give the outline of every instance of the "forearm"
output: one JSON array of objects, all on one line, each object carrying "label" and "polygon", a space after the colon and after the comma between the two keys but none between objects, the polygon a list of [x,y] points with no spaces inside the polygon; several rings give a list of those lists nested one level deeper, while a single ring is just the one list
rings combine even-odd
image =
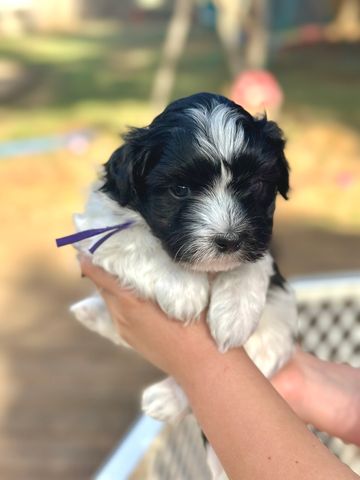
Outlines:
[{"label": "forearm", "polygon": [[196,358],[197,362],[192,368],[181,371],[178,379],[188,396],[195,415],[231,479],[235,480],[280,479],[294,480],[319,479],[349,479],[358,477],[336,459],[306,428],[251,362],[243,350],[234,350],[223,355],[214,350],[207,352],[206,359]]}]

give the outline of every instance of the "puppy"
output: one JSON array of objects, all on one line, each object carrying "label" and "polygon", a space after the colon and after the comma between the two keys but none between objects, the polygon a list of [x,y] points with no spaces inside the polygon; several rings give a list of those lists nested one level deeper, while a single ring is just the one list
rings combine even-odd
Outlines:
[{"label": "puppy", "polygon": [[[122,285],[132,289],[141,297],[155,301],[168,316],[184,323],[195,321],[203,310],[208,308],[207,321],[211,333],[221,353],[244,344],[246,351],[261,371],[269,378],[291,357],[296,326],[296,309],[292,291],[280,273],[269,251],[277,193],[286,198],[289,190],[289,167],[284,154],[285,143],[282,132],[276,124],[265,117],[254,118],[240,106],[220,95],[201,93],[172,102],[148,127],[132,129],[124,138],[124,144],[114,152],[105,166],[103,176],[93,187],[83,215],[75,215],[75,225],[80,231],[133,221],[129,228],[109,236],[94,253],[92,261],[120,279]],[[185,395],[173,379],[169,378],[144,390],[142,405],[144,412],[159,420],[173,421],[188,412],[188,403]],[[93,330],[119,344],[124,344],[110,318],[100,296],[96,295],[72,306],[76,318]],[[81,249],[87,249],[92,241],[86,240],[77,245]],[[214,472],[220,468],[213,456],[211,461]]]}]

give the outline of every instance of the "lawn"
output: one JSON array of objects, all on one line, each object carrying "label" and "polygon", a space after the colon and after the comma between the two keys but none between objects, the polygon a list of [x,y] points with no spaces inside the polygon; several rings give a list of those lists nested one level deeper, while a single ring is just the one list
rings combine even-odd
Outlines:
[{"label": "lawn", "polygon": [[[4,100],[1,112],[7,119],[0,133],[2,139],[40,135],[82,125],[113,131],[122,130],[127,123],[140,123],[149,116],[148,100],[154,73],[159,60],[161,44],[165,33],[164,24],[125,26],[99,25],[85,28],[79,33],[36,35],[19,39],[1,39],[0,56],[23,67],[25,73],[22,85]],[[359,45],[337,45],[331,44],[281,50],[273,59],[270,67],[278,77],[286,96],[285,112],[292,114],[305,112],[314,119],[329,119],[343,122],[355,128],[360,127],[360,115],[357,107],[360,101],[359,81],[360,77]],[[227,93],[229,78],[219,42],[211,30],[195,27],[192,31],[185,53],[179,66],[177,80],[173,94],[174,98],[203,90]]]}]

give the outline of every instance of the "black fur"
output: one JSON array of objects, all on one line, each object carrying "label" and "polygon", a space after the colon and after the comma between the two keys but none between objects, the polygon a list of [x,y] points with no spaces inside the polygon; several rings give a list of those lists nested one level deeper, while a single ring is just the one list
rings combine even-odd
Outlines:
[{"label": "black fur", "polygon": [[274,260],[273,265],[274,274],[270,277],[270,283],[269,288],[274,287],[283,288],[281,289],[286,290],[287,281],[286,280],[281,274],[277,265]]}]

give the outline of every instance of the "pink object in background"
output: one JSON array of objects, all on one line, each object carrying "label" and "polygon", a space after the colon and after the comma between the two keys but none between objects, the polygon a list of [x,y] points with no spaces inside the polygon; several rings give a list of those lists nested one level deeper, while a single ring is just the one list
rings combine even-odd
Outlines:
[{"label": "pink object in background", "polygon": [[336,183],[340,188],[345,189],[351,187],[355,180],[355,176],[354,174],[350,172],[342,171],[336,175],[335,180]]},{"label": "pink object in background", "polygon": [[277,115],[282,105],[284,97],[283,92],[279,84],[274,75],[267,71],[263,70],[247,70],[237,76],[231,88],[230,97],[233,101],[242,106],[252,114],[267,113],[273,117]]}]

